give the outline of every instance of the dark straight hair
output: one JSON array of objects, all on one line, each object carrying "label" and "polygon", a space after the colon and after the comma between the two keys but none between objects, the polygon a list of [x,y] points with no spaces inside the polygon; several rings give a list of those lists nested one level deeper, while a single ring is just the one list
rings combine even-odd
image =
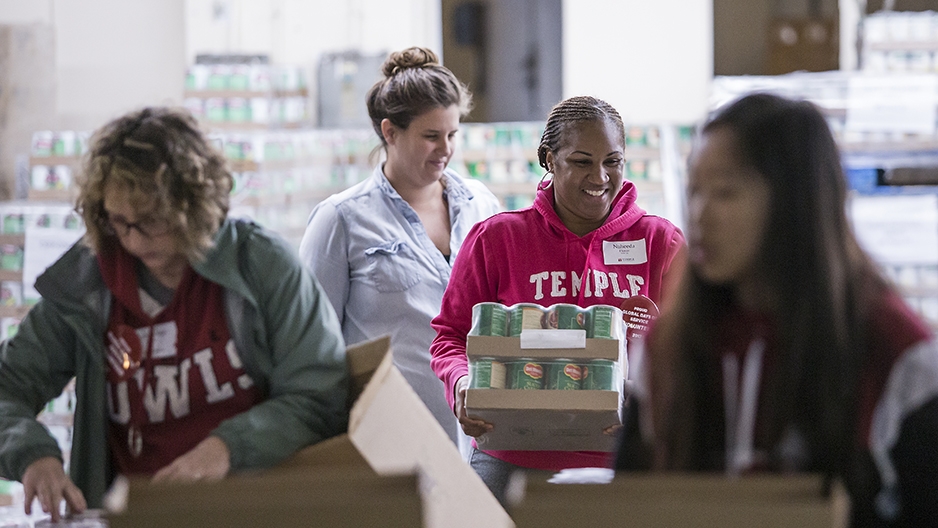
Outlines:
[{"label": "dark straight hair", "polygon": [[[807,441],[815,458],[810,465],[830,475],[845,474],[854,461],[849,460],[856,434],[856,387],[866,352],[863,323],[867,301],[887,283],[858,244],[846,216],[847,187],[838,149],[823,114],[812,104],[768,94],[752,94],[738,100],[716,113],[702,128],[702,136],[717,130],[728,131],[736,142],[742,162],[754,169],[770,186],[771,205],[757,265],[769,291],[779,300],[773,315],[779,349],[775,373],[762,395],[761,404],[772,409],[769,436],[775,446],[790,425],[798,427]],[[715,327],[735,306],[731,287],[707,283],[688,265],[671,310],[663,314],[649,344],[654,425],[658,441],[655,447],[655,465],[668,468],[700,467],[702,454],[693,438],[703,430],[706,384],[701,365],[714,354]]]}]

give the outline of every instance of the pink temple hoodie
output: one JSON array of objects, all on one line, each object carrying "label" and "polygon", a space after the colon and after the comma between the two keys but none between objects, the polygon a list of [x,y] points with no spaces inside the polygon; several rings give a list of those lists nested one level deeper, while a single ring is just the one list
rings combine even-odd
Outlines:
[{"label": "pink temple hoodie", "polygon": [[[559,303],[569,303],[584,307],[600,304],[617,306],[633,295],[645,295],[660,305],[668,276],[677,276],[685,258],[683,233],[666,219],[648,214],[636,204],[637,193],[634,184],[626,180],[606,221],[601,227],[581,237],[566,229],[553,207],[553,187],[540,190],[532,207],[498,214],[475,225],[466,238],[455,261],[448,286],[444,294],[440,314],[430,322],[438,333],[431,346],[431,366],[443,382],[450,407],[454,406],[454,386],[459,378],[468,374],[465,339],[470,329],[472,306],[480,302],[497,302],[507,305],[525,302],[548,306]],[[610,467],[611,459],[609,453],[556,451],[485,451],[490,455],[522,467],[551,470],[579,467]]]}]

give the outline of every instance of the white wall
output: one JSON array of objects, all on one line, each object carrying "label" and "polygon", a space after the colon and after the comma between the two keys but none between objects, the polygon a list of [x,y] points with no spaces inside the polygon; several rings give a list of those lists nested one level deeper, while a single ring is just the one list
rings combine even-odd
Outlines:
[{"label": "white wall", "polygon": [[[442,55],[441,0],[332,0],[328,1],[290,0],[185,0],[187,25],[186,32],[186,55],[189,63],[194,62],[196,54],[205,53],[228,54],[268,54],[273,63],[305,66],[312,76],[323,53],[356,50],[366,55],[381,54],[415,45],[428,47]],[[315,83],[311,83],[312,95],[315,99]]]},{"label": "white wall", "polygon": [[184,0],[0,0],[0,24],[40,23],[52,25],[54,29],[56,82],[56,120],[49,127],[64,129],[91,129],[124,112],[148,104],[181,103],[185,69]]},{"label": "white wall", "polygon": [[[487,46],[487,59],[489,114],[493,121],[529,121],[545,119],[551,108],[562,98],[562,39],[561,0],[498,0],[490,2],[487,25],[489,32]],[[527,85],[532,71],[527,63],[532,59],[536,64],[534,86]]]},{"label": "white wall", "polygon": [[181,104],[185,75],[184,0],[54,0],[54,24],[56,28],[58,68],[58,111],[63,127],[78,127],[101,122],[143,105],[166,104]]},{"label": "white wall", "polygon": [[414,45],[428,46],[436,50],[441,50],[440,0],[332,0],[328,2],[303,0],[186,0],[186,17],[189,22],[186,34],[188,60],[193,61],[197,53],[265,53],[276,63],[293,64],[314,63],[323,52],[356,49],[366,54],[389,51]]},{"label": "white wall", "polygon": [[713,68],[713,19],[712,2],[704,0],[564,0],[563,15],[563,41],[564,97],[587,94],[599,97],[614,105],[625,120],[635,122],[693,122],[705,117]]},{"label": "white wall", "polygon": [[[57,60],[57,109],[61,128],[98,126],[102,121],[134,106],[181,101],[185,67],[197,53],[269,53],[276,63],[305,64],[312,70],[324,52],[356,49],[365,53],[379,53],[414,45],[424,45],[442,53],[440,0],[333,0],[329,2],[289,0],[0,0],[0,22],[45,22],[55,25]],[[704,116],[712,71],[713,27],[712,3],[705,0],[563,0],[563,96],[587,93],[607,99],[631,122],[692,121]]]},{"label": "white wall", "polygon": [[43,1],[39,0],[0,0],[0,23],[5,24],[27,24],[40,22],[47,23],[51,20],[51,1],[47,0]]}]

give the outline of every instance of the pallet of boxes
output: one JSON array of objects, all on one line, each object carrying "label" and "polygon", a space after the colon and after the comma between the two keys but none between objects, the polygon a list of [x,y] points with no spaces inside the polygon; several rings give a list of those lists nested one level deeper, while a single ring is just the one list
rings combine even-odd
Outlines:
[{"label": "pallet of boxes", "polygon": [[570,304],[558,304],[546,307],[534,304],[503,305],[498,303],[479,303],[473,309],[471,330],[467,339],[470,379],[466,400],[468,415],[494,424],[494,429],[476,440],[480,448],[490,450],[544,450],[613,451],[616,446],[616,436],[609,433],[609,428],[620,424],[626,345],[622,312],[616,307],[601,305],[583,308]]}]

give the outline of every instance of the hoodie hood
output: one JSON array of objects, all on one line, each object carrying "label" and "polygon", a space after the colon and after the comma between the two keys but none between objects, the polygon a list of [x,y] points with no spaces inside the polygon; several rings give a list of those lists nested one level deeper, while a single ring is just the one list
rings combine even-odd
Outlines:
[{"label": "hoodie hood", "polygon": [[591,232],[581,237],[571,232],[558,216],[554,207],[554,189],[553,185],[538,189],[533,207],[545,220],[549,230],[564,239],[591,238],[595,237],[604,238],[610,234],[623,231],[635,224],[646,212],[637,205],[637,189],[631,181],[624,180],[623,185],[613,201],[610,212],[602,226]]}]

